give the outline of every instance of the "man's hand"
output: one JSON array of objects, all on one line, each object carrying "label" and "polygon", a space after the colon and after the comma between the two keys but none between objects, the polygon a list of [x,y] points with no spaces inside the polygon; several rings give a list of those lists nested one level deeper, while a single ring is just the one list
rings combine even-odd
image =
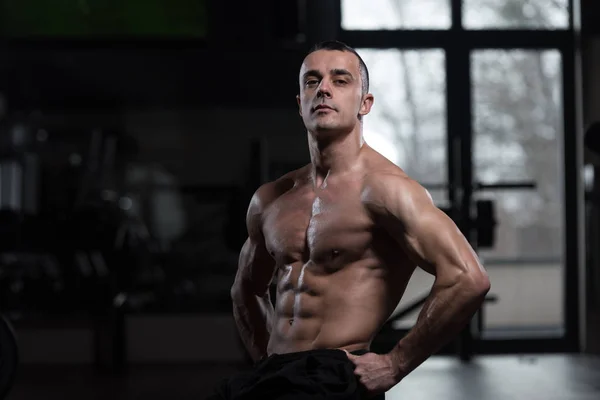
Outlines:
[{"label": "man's hand", "polygon": [[369,353],[359,356],[354,355],[344,350],[350,360],[356,367],[354,371],[360,382],[366,390],[367,395],[372,396],[385,393],[400,382],[400,372],[398,367],[393,361],[391,354],[381,354]]}]

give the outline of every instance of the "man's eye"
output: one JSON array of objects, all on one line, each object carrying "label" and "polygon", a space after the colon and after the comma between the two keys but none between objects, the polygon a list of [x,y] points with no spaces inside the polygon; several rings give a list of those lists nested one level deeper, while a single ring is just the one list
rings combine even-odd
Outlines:
[{"label": "man's eye", "polygon": [[318,83],[317,80],[308,80],[307,82],[306,80],[306,85],[314,85]]},{"label": "man's eye", "polygon": [[336,80],[335,82],[338,84],[345,84],[348,83],[344,80]]}]

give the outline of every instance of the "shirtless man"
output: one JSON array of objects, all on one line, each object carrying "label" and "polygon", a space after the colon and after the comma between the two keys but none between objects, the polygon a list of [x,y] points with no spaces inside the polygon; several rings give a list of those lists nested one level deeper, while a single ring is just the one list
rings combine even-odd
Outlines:
[{"label": "shirtless man", "polygon": [[[231,291],[235,319],[243,342],[257,364],[253,371],[255,377],[244,384],[238,379],[238,389],[252,390],[258,376],[262,381],[255,390],[268,399],[285,394],[268,385],[270,375],[285,374],[284,390],[300,394],[298,386],[307,385],[306,398],[320,398],[311,391],[320,384],[306,378],[322,373],[330,384],[331,374],[326,359],[349,363],[353,377],[339,377],[342,386],[351,385],[354,377],[363,397],[335,397],[340,398],[362,398],[385,393],[430,356],[458,334],[481,305],[490,285],[487,275],[470,245],[450,218],[434,205],[428,191],[364,142],[361,122],[373,106],[374,96],[368,93],[368,74],[366,66],[354,50],[339,42],[325,42],[315,47],[305,58],[300,71],[299,111],[307,130],[311,163],[259,188],[251,201],[247,215],[248,238],[241,251],[237,275]],[[371,342],[397,306],[416,266],[436,276],[434,285],[413,329],[387,355],[369,352]],[[273,308],[268,288],[274,278],[276,283],[276,300]],[[321,368],[304,377],[288,375],[301,375],[310,368]],[[235,390],[230,387],[229,398],[235,398]],[[264,363],[275,365],[270,370]],[[330,392],[321,398],[333,397]]]}]

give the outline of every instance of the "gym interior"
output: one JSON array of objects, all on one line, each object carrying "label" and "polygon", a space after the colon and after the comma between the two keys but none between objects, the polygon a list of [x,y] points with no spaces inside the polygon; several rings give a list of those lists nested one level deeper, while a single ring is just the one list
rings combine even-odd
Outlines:
[{"label": "gym interior", "polygon": [[[215,0],[183,0],[139,2],[0,0],[0,395],[10,400],[49,399],[198,399],[209,393],[218,381],[252,365],[233,319],[230,291],[247,234],[245,217],[250,199],[257,187],[309,162],[306,131],[297,110],[298,74],[304,55],[314,43],[335,38],[355,48],[368,65],[375,104],[364,125],[364,140],[428,189],[436,205],[450,215],[477,252],[493,285],[468,327],[386,394],[386,399],[475,399],[536,398],[577,400],[600,398],[600,83],[600,4],[593,0],[316,0],[241,2],[235,5]],[[412,329],[435,277],[417,269],[398,307],[373,342],[372,351],[385,352]]]}]

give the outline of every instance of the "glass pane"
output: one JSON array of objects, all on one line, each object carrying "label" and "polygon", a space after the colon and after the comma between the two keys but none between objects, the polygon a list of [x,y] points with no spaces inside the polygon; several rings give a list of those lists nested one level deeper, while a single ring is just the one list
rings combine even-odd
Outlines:
[{"label": "glass pane", "polygon": [[502,28],[525,29],[548,29],[567,28],[569,24],[569,13],[568,0],[506,0],[502,1],[494,0],[463,0],[463,24],[465,28],[472,29]]},{"label": "glass pane", "polygon": [[448,29],[451,25],[450,7],[449,0],[373,0],[369,1],[357,0],[341,0],[342,28],[346,30],[384,30],[407,29]]},{"label": "glass pane", "polygon": [[562,274],[564,250],[563,241],[563,209],[561,143],[563,133],[561,57],[559,51],[485,50],[472,54],[474,102],[474,154],[475,179],[484,183],[504,181],[533,181],[537,189],[520,190],[484,191],[477,193],[477,199],[494,200],[497,220],[495,245],[490,249],[480,249],[479,253],[492,279],[492,292],[499,296],[499,303],[489,306],[486,327],[507,329],[524,328],[537,330],[563,328],[563,305]]},{"label": "glass pane", "polygon": [[446,202],[448,190],[439,186],[447,181],[446,140],[445,70],[445,55],[443,50],[412,50],[408,51],[390,50],[358,49],[368,68],[370,76],[370,90],[375,99],[371,112],[364,120],[364,136],[366,142],[401,168],[413,178],[424,184],[437,184],[430,191],[436,202]]}]

